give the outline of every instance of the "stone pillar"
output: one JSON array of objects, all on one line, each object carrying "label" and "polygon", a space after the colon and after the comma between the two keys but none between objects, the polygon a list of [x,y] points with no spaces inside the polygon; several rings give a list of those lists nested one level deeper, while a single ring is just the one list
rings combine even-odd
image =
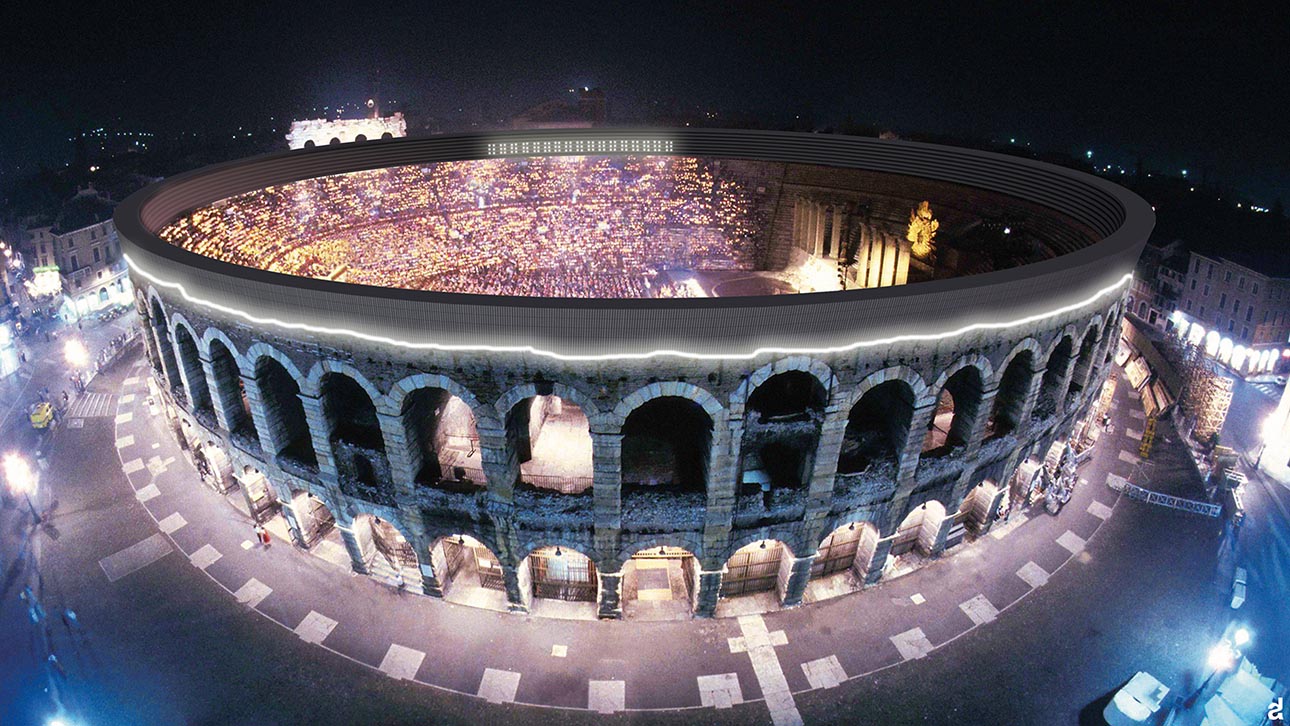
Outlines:
[{"label": "stone pillar", "polygon": [[416,476],[409,451],[410,447],[407,438],[407,432],[403,424],[402,417],[378,411],[377,416],[385,444],[386,455],[390,466],[395,491],[407,494],[411,494],[415,487],[414,481]]},{"label": "stone pillar", "polygon": [[254,376],[245,376],[241,377],[251,411],[252,419],[261,444],[266,460],[272,461],[277,454],[288,442],[284,440],[285,432],[282,426],[271,426],[266,404],[258,382]]},{"label": "stone pillar", "polygon": [[338,522],[335,526],[341,534],[345,547],[351,559],[351,566],[354,572],[365,575],[369,574],[366,558],[350,522],[348,526],[342,526]]},{"label": "stone pillar", "polygon": [[1078,361],[1078,354],[1072,354],[1060,372],[1060,377],[1056,392],[1054,397],[1056,405],[1056,412],[1059,417],[1065,414],[1066,410],[1066,399],[1072,379],[1075,366]]},{"label": "stone pillar", "polygon": [[591,434],[593,451],[593,544],[598,552],[615,553],[619,551],[622,520],[621,479],[621,452],[623,436],[619,431],[610,432],[593,430]]},{"label": "stone pillar", "polygon": [[785,607],[793,607],[801,604],[802,598],[809,583],[811,574],[811,568],[819,552],[814,552],[809,555],[802,557],[792,558],[790,573],[784,591],[781,595],[781,605]]},{"label": "stone pillar", "polygon": [[303,549],[308,549],[308,545],[305,540],[298,516],[295,510],[293,502],[289,498],[285,499],[280,497],[279,500],[281,510],[287,523],[289,532],[295,545]]},{"label": "stone pillar", "polygon": [[724,569],[714,571],[700,570],[698,581],[698,591],[694,608],[694,613],[696,617],[708,618],[713,616],[719,599],[722,578],[724,573]]},{"label": "stone pillar", "polygon": [[803,248],[805,215],[805,209],[804,200],[800,197],[794,198],[793,212],[792,245],[800,249]]},{"label": "stone pillar", "polygon": [[1018,416],[1017,429],[1028,424],[1040,395],[1042,388],[1044,368],[1030,368],[1030,378],[1022,407]]},{"label": "stone pillar", "polygon": [[733,516],[736,504],[738,465],[742,440],[743,418],[723,414],[714,424],[707,478],[707,495],[704,532],[704,552],[713,552],[722,549],[729,540],[733,524]]},{"label": "stone pillar", "polygon": [[519,475],[520,468],[517,454],[508,443],[505,428],[501,426],[493,426],[483,421],[477,421],[477,427],[482,467],[488,482],[489,497],[509,504],[513,502],[514,485]]},{"label": "stone pillar", "polygon": [[169,332],[160,326],[153,325],[152,330],[165,384],[164,388],[168,390],[175,388],[179,380],[177,372],[172,364],[174,360],[173,346]]},{"label": "stone pillar", "polygon": [[237,391],[237,381],[232,372],[218,370],[210,358],[202,358],[201,363],[206,381],[209,387],[208,391],[218,426],[225,432],[232,432],[238,428],[237,423],[241,414],[241,401],[236,399]]},{"label": "stone pillar", "polygon": [[899,453],[899,467],[897,477],[898,482],[912,481],[917,469],[927,431],[928,426],[934,416],[938,400],[934,398],[928,402],[924,402],[914,408],[911,418],[910,429],[907,434],[905,442]]},{"label": "stone pillar", "polygon": [[932,557],[937,557],[944,552],[946,545],[948,535],[953,526],[955,513],[948,510],[940,523],[929,552]]},{"label": "stone pillar", "polygon": [[528,614],[532,597],[531,574],[528,560],[526,556],[518,565],[513,567],[503,563],[502,568],[509,611],[518,614]]},{"label": "stone pillar", "polygon": [[[965,443],[966,447],[965,458],[971,461],[980,450],[993,410],[998,391],[997,387],[981,390],[977,411],[965,436]],[[988,381],[985,385],[991,385]]]},{"label": "stone pillar", "polygon": [[995,493],[992,497],[984,521],[980,525],[978,536],[988,533],[991,529],[996,518],[1003,499],[1008,494],[1008,488],[1005,482],[1012,477],[1008,476],[1003,485],[998,486]]},{"label": "stone pillar", "polygon": [[191,360],[182,354],[181,346],[176,344],[175,354],[178,364],[180,380],[191,407],[193,410],[210,405],[209,391],[203,376],[205,362],[199,357],[195,360]]},{"label": "stone pillar", "polygon": [[826,228],[826,208],[824,204],[817,202],[815,206],[815,213],[816,221],[812,243],[814,256],[819,257],[823,257],[823,244]]},{"label": "stone pillar", "polygon": [[840,248],[844,237],[843,232],[846,216],[845,212],[840,205],[835,205],[833,211],[833,224],[830,237],[830,243],[831,257],[836,260],[841,258]]},{"label": "stone pillar", "polygon": [[598,618],[614,620],[622,618],[621,590],[623,575],[622,571],[611,573],[599,571]]},{"label": "stone pillar", "polygon": [[893,537],[885,537],[878,541],[863,580],[865,585],[875,584],[881,580],[892,545]]},{"label": "stone pillar", "polygon": [[335,483],[338,477],[331,440],[331,424],[326,415],[321,398],[302,393],[297,395],[302,404],[320,475],[326,482]]}]

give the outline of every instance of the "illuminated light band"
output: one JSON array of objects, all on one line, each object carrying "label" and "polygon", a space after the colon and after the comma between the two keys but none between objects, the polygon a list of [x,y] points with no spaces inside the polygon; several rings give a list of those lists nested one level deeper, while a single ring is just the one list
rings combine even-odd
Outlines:
[{"label": "illuminated light band", "polygon": [[486,144],[486,155],[490,157],[500,157],[542,155],[567,155],[629,153],[652,153],[669,154],[674,151],[674,141],[665,139],[624,138],[626,139],[555,139],[534,141],[490,142]]},{"label": "illuminated light band", "polygon": [[629,353],[586,355],[569,355],[527,346],[460,345],[410,341],[365,333],[349,329],[328,327],[256,316],[246,311],[190,295],[181,283],[164,280],[144,270],[127,253],[122,255],[132,271],[157,286],[177,291],[186,302],[239,318],[257,325],[269,325],[283,329],[338,336],[414,350],[431,350],[448,352],[524,353],[566,362],[592,362],[626,360],[644,360],[662,357],[673,357],[694,360],[752,360],[766,354],[789,355],[827,355],[905,342],[920,342],[944,340],[980,330],[1003,330],[1042,321],[1076,311],[1125,287],[1132,279],[1132,273],[1127,273],[1114,283],[1099,290],[1084,300],[1049,311],[1006,322],[972,324],[942,333],[902,335],[851,343],[843,346],[808,348],[760,347],[748,353],[698,353],[675,350],[656,350],[644,353]]}]

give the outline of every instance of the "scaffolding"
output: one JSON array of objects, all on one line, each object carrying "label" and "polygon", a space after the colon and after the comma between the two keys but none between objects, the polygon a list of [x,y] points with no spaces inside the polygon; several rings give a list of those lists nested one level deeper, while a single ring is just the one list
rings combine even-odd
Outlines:
[{"label": "scaffolding", "polygon": [[1232,397],[1232,379],[1214,372],[1199,346],[1188,346],[1184,354],[1185,385],[1182,397],[1178,403],[1184,414],[1185,420],[1191,423],[1191,436],[1194,441],[1205,442],[1222,429]]}]

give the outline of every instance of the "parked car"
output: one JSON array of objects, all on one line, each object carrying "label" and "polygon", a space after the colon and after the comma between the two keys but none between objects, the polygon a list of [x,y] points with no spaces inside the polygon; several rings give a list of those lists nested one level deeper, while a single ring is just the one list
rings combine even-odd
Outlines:
[{"label": "parked car", "polygon": [[1247,582],[1247,572],[1245,568],[1237,567],[1235,573],[1230,607],[1233,609],[1239,609],[1243,604],[1246,598]]}]

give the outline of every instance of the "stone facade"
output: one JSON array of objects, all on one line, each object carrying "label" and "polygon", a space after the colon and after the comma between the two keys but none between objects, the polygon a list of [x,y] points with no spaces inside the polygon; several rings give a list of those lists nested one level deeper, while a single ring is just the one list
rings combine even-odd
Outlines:
[{"label": "stone facade", "polygon": [[[352,522],[366,514],[392,524],[415,552],[427,594],[442,591],[431,552],[440,538],[467,536],[485,545],[499,561],[510,608],[526,612],[533,596],[527,557],[537,547],[557,546],[583,554],[596,565],[601,617],[620,617],[624,565],[644,548],[680,547],[696,557],[694,612],[710,616],[716,606],[728,560],[741,547],[770,539],[784,544],[777,594],[785,606],[800,603],[821,541],[853,522],[868,526],[855,569],[867,583],[877,582],[902,522],[916,509],[954,514],[982,481],[1006,482],[1022,460],[1066,436],[1100,391],[1116,340],[1122,301],[1110,294],[1077,310],[1002,330],[979,330],[933,342],[899,342],[824,356],[763,354],[752,360],[665,359],[561,362],[520,353],[424,352],[301,333],[299,337],[225,318],[136,279],[149,359],[186,419],[229,453],[236,471],[251,467],[266,475],[298,542],[305,542],[292,502],[299,492],[309,492],[330,510],[358,571],[365,569]],[[586,414],[594,478],[588,495],[562,494],[523,484],[512,412],[542,394],[558,396]],[[702,487],[644,486],[624,479],[624,463],[640,443],[631,416],[653,402],[685,415],[677,430],[692,431]],[[482,474],[443,474],[430,480],[417,473],[433,447],[410,397],[429,388],[445,392],[471,411]],[[748,443],[780,442],[799,464],[758,493],[749,491],[753,457]],[[811,388],[799,412],[760,412],[754,402],[758,389],[790,380]],[[933,557],[945,546],[954,516],[921,516],[920,547]],[[944,443],[928,449],[926,432],[939,417],[949,415]],[[951,412],[940,402],[943,389],[954,398]]]}]

